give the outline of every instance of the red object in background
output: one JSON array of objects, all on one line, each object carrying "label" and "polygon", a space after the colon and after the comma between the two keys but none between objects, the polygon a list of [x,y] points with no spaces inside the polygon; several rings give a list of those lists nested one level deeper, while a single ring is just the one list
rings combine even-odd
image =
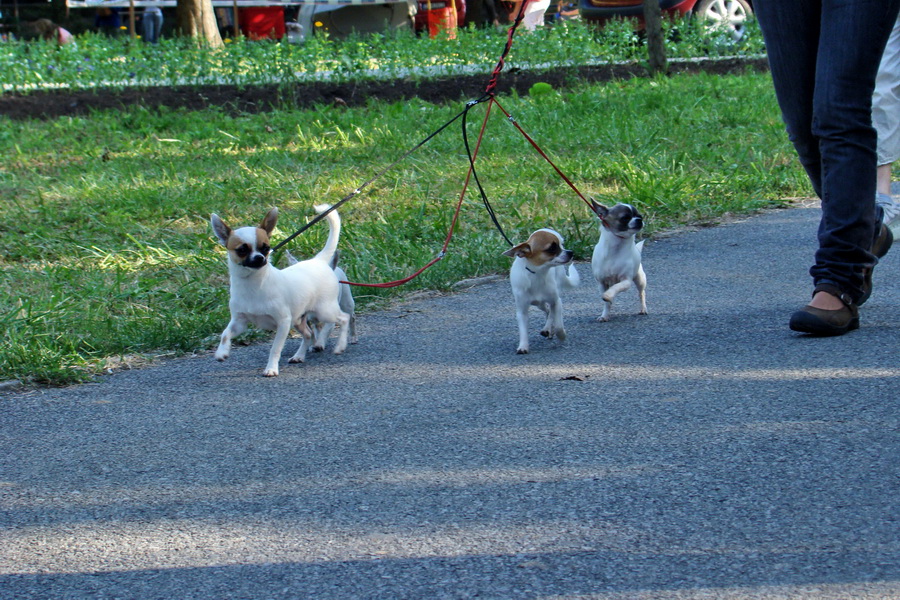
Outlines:
[{"label": "red object in background", "polygon": [[449,37],[454,40],[457,27],[465,23],[466,9],[465,0],[432,0],[429,5],[428,0],[418,0],[417,12],[414,21],[415,31],[423,31],[427,28],[429,37],[434,38],[443,30],[449,30]]},{"label": "red object in background", "polygon": [[240,23],[240,28],[243,35],[252,40],[269,39],[282,39],[285,34],[284,6],[261,6],[259,7],[248,7],[239,9]]}]

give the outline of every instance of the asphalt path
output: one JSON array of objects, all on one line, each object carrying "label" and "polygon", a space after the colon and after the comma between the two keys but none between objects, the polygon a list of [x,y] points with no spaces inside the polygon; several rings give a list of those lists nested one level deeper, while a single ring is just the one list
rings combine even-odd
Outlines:
[{"label": "asphalt path", "polygon": [[[360,342],[341,356],[315,354],[303,365],[284,365],[278,378],[261,378],[269,344],[238,346],[224,364],[206,354],[103,377],[99,382],[67,388],[4,392],[0,426],[0,599],[91,598],[538,599],[877,599],[900,598],[900,251],[891,252],[875,271],[873,296],[862,310],[862,328],[841,338],[815,339],[790,332],[788,315],[808,300],[817,208],[793,208],[650,241],[644,249],[650,315],[640,317],[634,291],[621,296],[608,323],[599,323],[600,300],[587,263],[581,263],[582,287],[565,295],[566,343],[542,340],[535,311],[530,355],[515,355],[517,336],[509,281],[502,279],[453,294],[409,300],[359,317]],[[283,360],[293,354],[298,340],[288,341]]]}]

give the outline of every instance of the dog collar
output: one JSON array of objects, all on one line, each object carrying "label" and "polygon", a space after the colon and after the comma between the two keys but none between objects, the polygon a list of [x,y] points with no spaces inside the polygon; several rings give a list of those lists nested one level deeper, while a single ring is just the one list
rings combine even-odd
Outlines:
[{"label": "dog collar", "polygon": [[603,221],[604,228],[610,233],[616,237],[620,239],[625,239],[629,236],[621,235],[619,234],[607,225],[605,221]]},{"label": "dog collar", "polygon": [[527,265],[523,268],[525,268],[525,270],[532,274],[536,274],[536,272],[532,271]]}]

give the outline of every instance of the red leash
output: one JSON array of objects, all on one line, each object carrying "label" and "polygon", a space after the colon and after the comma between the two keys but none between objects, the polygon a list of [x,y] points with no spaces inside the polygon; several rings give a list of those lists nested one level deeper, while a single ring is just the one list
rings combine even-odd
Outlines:
[{"label": "red leash", "polygon": [[[582,201],[586,203],[594,214],[593,205],[540,147],[537,143],[502,106],[496,99],[495,90],[499,76],[504,66],[506,57],[511,49],[516,29],[523,19],[526,6],[532,0],[523,0],[512,25],[509,29],[505,47],[492,73],[484,94],[480,99],[468,103],[465,110],[453,120],[463,115],[464,140],[466,122],[465,117],[469,109],[482,102],[487,101],[488,105],[479,133],[478,139],[473,152],[470,156],[470,165],[454,211],[453,217],[442,247],[439,253],[422,267],[407,277],[393,281],[381,283],[362,283],[346,281],[340,282],[355,286],[377,288],[393,288],[407,283],[444,258],[455,230],[463,202],[473,175],[477,183],[486,207],[501,235],[509,241],[496,219],[478,180],[475,170],[475,162],[482,143],[492,105],[496,104],[506,117],[534,148],[553,168]],[[413,151],[408,151],[401,159],[409,155]],[[421,142],[414,150],[425,143]],[[438,131],[444,130],[448,123]],[[425,142],[438,133],[434,133]],[[349,200],[350,196],[341,201]],[[604,223],[604,219],[597,215]],[[323,213],[318,218],[324,217]]]},{"label": "red leash", "polygon": [[506,45],[493,71],[489,82],[481,99],[468,103],[466,111],[477,104],[489,99],[488,105],[471,161],[444,243],[439,254],[411,275],[398,280],[381,283],[364,283],[345,281],[340,282],[359,287],[384,288],[398,287],[410,281],[444,258],[455,230],[462,204],[472,176],[474,172],[474,163],[481,145],[490,113],[492,103],[496,102],[494,92],[499,75],[503,68],[505,59],[511,48],[515,32],[519,24],[523,19],[525,6],[532,0],[523,0],[515,19],[508,32]]},{"label": "red leash", "polygon": [[[407,283],[438,262],[445,256],[454,232],[469,183],[474,169],[471,163],[457,202],[448,232],[442,247],[438,255],[414,273],[402,279],[383,283],[362,283],[346,281],[340,282],[355,286],[377,288],[393,288]],[[486,127],[487,121],[490,114],[490,105],[489,103],[481,128],[474,152],[473,161],[477,155],[481,145]],[[470,104],[469,108],[475,104]]]}]

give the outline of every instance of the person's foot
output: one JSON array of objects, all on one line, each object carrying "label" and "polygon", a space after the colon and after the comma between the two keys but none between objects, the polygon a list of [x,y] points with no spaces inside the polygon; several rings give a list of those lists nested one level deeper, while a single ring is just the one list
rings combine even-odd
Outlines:
[{"label": "person's foot", "polygon": [[844,294],[834,295],[840,291],[832,286],[822,286],[816,288],[813,298],[809,305],[794,313],[791,317],[789,325],[792,330],[817,336],[833,336],[842,335],[859,327],[858,307]]},{"label": "person's foot", "polygon": [[884,193],[878,192],[876,195],[876,205],[881,207],[883,210],[883,223],[889,227],[896,226],[900,226],[900,202],[895,202],[892,196]]},{"label": "person's foot", "polygon": [[[870,251],[879,259],[887,254],[891,247],[893,242],[893,234],[891,229],[884,221],[878,224],[878,232]],[[873,267],[863,269],[864,280],[862,290],[862,295],[856,304],[859,306],[863,305],[870,297],[872,290],[872,277]],[[885,215],[884,220],[888,219]]]}]

